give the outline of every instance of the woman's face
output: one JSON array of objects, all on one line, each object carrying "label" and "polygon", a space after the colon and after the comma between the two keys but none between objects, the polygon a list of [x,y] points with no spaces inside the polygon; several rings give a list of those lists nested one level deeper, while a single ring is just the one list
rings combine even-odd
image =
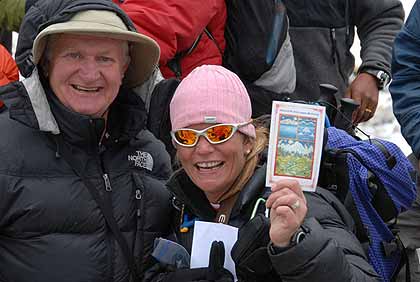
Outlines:
[{"label": "woman's face", "polygon": [[[210,202],[216,202],[226,191],[230,189],[232,185],[244,167],[247,153],[251,150],[252,144],[249,138],[237,131],[232,138],[225,142],[220,144],[210,144],[202,135],[195,146],[188,148],[176,144],[178,158],[183,168],[194,184],[203,190]],[[211,126],[211,124],[197,124],[188,127],[193,129],[200,130]]]}]

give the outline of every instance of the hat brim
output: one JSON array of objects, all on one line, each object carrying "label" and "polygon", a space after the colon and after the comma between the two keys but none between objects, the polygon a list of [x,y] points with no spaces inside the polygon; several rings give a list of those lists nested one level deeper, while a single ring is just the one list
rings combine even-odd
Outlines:
[{"label": "hat brim", "polygon": [[130,55],[131,59],[130,64],[126,72],[124,80],[124,84],[129,87],[133,87],[138,86],[148,79],[158,65],[160,54],[160,49],[156,41],[149,37],[135,32],[122,30],[121,28],[99,23],[85,22],[78,21],[76,22],[69,21],[69,22],[54,24],[46,28],[39,33],[36,38],[33,45],[33,60],[35,64],[39,63],[44,52],[47,41],[47,36],[55,34],[74,34],[89,35],[99,37],[109,38],[128,41],[130,44]]}]

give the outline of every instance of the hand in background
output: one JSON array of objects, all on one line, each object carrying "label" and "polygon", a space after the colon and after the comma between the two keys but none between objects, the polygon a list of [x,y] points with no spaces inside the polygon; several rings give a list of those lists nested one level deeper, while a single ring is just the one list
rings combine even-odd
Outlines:
[{"label": "hand in background", "polygon": [[379,95],[379,92],[377,84],[377,79],[373,75],[366,73],[359,73],[353,81],[349,87],[345,96],[345,97],[352,98],[360,104],[359,108],[354,112],[353,117],[353,121],[355,124],[366,121],[373,117],[377,107]]},{"label": "hand in background", "polygon": [[271,224],[270,231],[270,239],[275,246],[282,247],[288,246],[292,237],[300,227],[307,213],[307,208],[306,199],[298,182],[294,180],[283,180],[273,183],[272,188],[272,193],[269,197],[266,204],[267,208],[270,208],[270,220]]}]

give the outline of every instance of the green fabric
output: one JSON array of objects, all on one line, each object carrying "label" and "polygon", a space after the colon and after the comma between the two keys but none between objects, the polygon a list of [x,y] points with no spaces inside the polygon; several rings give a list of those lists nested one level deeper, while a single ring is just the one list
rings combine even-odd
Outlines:
[{"label": "green fabric", "polygon": [[23,17],[25,12],[25,0],[0,0],[0,29],[5,29],[11,31],[18,31]]}]

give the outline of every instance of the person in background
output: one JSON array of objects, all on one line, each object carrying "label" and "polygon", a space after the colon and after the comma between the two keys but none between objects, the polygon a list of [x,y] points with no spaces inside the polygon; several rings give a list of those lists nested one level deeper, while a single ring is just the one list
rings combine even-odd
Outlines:
[{"label": "person in background", "polygon": [[[320,96],[319,84],[331,84],[338,88],[337,96],[338,100],[344,96],[355,100],[361,104],[353,116],[353,122],[358,123],[366,121],[373,117],[377,107],[379,91],[385,87],[389,81],[390,76],[391,52],[393,41],[396,34],[401,28],[404,18],[404,11],[400,0],[342,0],[334,1],[316,0],[312,1],[296,0],[283,0],[287,8],[287,12],[290,22],[289,32],[293,48],[297,77],[296,89],[291,98],[300,100],[317,101]],[[350,49],[353,43],[356,26],[361,45],[360,57],[362,62],[353,81],[349,80],[355,69],[355,61]]]},{"label": "person in background", "polygon": [[[333,277],[334,281],[379,281],[379,278],[369,263],[359,242],[351,231],[353,227],[353,221],[342,204],[329,192],[321,188],[312,194],[304,192],[296,181],[288,180],[275,182],[271,189],[265,186],[265,166],[268,135],[266,127],[253,124],[251,120],[251,103],[245,87],[237,75],[220,66],[204,65],[193,70],[180,84],[176,90],[170,105],[170,115],[172,127],[171,135],[176,148],[176,156],[182,168],[174,173],[166,185],[174,195],[179,212],[173,221],[179,224],[176,233],[178,242],[191,252],[195,220],[225,223],[239,228],[239,237],[232,250],[232,255],[239,281],[328,281]],[[266,199],[266,207],[270,210],[269,219],[265,213],[264,199]]]},{"label": "person in background", "polygon": [[36,0],[0,0],[0,28],[9,31],[18,31],[24,15],[25,11],[25,5],[32,5]]},{"label": "person in background", "polygon": [[209,0],[205,1],[183,0],[168,0],[164,1],[156,0],[143,1],[139,0],[113,0],[113,2],[119,5],[130,17],[140,32],[147,35],[156,40],[161,49],[161,56],[159,62],[159,66],[164,78],[176,77],[181,79],[188,75],[195,67],[205,64],[216,64],[221,65],[225,43],[224,32],[226,17],[226,6],[224,0]]},{"label": "person in background", "polygon": [[46,0],[35,3],[25,15],[20,30],[17,54],[31,68],[25,80],[1,87],[0,127],[2,132],[0,142],[0,280],[17,282],[66,281],[140,281],[153,262],[150,257],[155,237],[166,237],[170,232],[171,207],[169,194],[164,185],[171,172],[169,157],[163,146],[145,127],[145,109],[142,100],[132,92],[132,88],[147,82],[157,67],[160,49],[154,40],[137,32],[128,16],[111,1],[93,0]]},{"label": "person in background", "polygon": [[[392,68],[392,81],[389,88],[393,103],[393,111],[401,127],[401,133],[411,147],[413,153],[410,157],[415,165],[418,174],[420,166],[420,133],[418,129],[420,124],[420,85],[419,81],[420,71],[420,1],[417,0],[414,4],[408,17],[402,29],[396,36],[393,49]],[[410,263],[411,281],[420,281],[420,206],[420,190],[417,186],[417,198],[411,209],[400,216],[398,221],[401,232],[400,236],[407,249],[408,258]],[[402,270],[401,275],[405,275]],[[405,281],[403,277],[400,281]]]},{"label": "person in background", "polygon": [[0,86],[5,85],[11,82],[19,80],[19,72],[16,64],[13,58],[10,54],[7,49],[0,44]]}]

